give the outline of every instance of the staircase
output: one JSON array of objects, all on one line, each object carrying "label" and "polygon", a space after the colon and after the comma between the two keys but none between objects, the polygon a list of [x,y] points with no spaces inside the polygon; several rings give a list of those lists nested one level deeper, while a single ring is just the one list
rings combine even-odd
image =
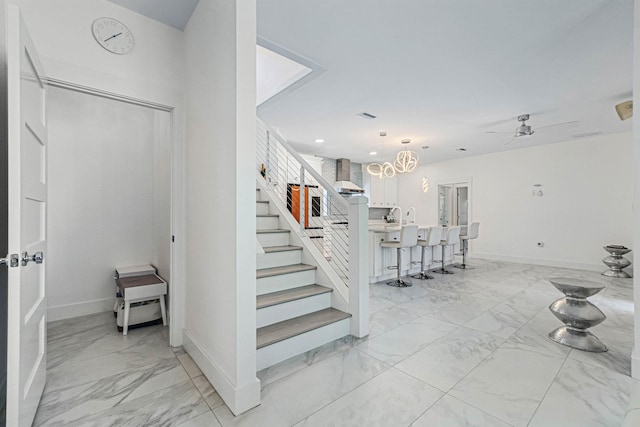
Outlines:
[{"label": "staircase", "polygon": [[331,299],[332,289],[316,283],[316,266],[303,263],[303,247],[290,245],[290,230],[280,228],[281,222],[278,215],[270,214],[269,201],[261,200],[260,189],[256,190],[256,229],[257,237],[264,250],[264,254],[257,254],[257,299],[256,304],[257,316],[257,371],[266,368],[289,358],[350,334],[350,314],[331,307]]}]

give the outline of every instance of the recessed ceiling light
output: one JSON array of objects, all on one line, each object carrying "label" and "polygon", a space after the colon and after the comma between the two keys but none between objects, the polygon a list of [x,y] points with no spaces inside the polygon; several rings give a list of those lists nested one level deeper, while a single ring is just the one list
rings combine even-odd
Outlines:
[{"label": "recessed ceiling light", "polygon": [[404,139],[400,142],[403,144],[408,144],[412,141],[409,139]]},{"label": "recessed ceiling light", "polygon": [[376,116],[370,113],[366,112],[362,112],[362,113],[357,114],[357,116],[366,119],[374,119],[378,116]]},{"label": "recessed ceiling light", "polygon": [[387,132],[383,131],[381,131],[380,133],[379,131],[379,136],[384,137],[388,136],[387,135]]},{"label": "recessed ceiling light", "polygon": [[429,147],[430,146],[425,145],[420,148],[424,149],[428,149]]},{"label": "recessed ceiling light", "polygon": [[323,143],[325,142],[324,139],[319,138],[314,140],[316,141],[314,142],[319,143]]},{"label": "recessed ceiling light", "polygon": [[373,155],[377,155],[377,152],[373,151],[369,153],[369,154],[373,156]]},{"label": "recessed ceiling light", "polygon": [[463,152],[468,150],[465,148],[457,148],[456,151],[461,151]]}]

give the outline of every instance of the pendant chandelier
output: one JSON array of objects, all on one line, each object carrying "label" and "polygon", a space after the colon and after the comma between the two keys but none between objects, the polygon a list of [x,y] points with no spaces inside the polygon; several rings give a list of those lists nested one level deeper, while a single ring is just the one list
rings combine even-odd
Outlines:
[{"label": "pendant chandelier", "polygon": [[[370,163],[367,167],[367,171],[370,175],[379,177],[380,178],[390,178],[401,173],[410,173],[418,166],[419,157],[416,152],[408,150],[402,150],[397,155],[393,163],[389,162],[379,163]],[[402,141],[403,144],[407,144],[411,141],[408,139]],[[379,136],[386,136],[386,132],[381,132]]]}]

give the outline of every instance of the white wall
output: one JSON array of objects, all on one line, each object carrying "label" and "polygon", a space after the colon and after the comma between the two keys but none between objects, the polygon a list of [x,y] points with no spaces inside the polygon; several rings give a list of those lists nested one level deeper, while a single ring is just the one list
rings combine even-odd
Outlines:
[{"label": "white wall", "polygon": [[[631,133],[624,133],[574,140],[561,143],[465,158],[432,164],[423,164],[413,173],[400,176],[398,181],[399,203],[403,210],[415,205],[418,223],[437,224],[437,182],[455,181],[470,177],[472,181],[470,203],[470,221],[480,221],[480,234],[477,240],[470,242],[471,253],[479,257],[600,270],[607,268],[600,261],[607,255],[602,247],[608,244],[619,244],[633,247],[632,234],[632,184]],[[533,184],[542,184],[543,197],[532,197]],[[422,193],[421,179],[426,176],[431,184],[428,193]],[[543,249],[536,246],[538,241],[544,242]]]},{"label": "white wall", "polygon": [[256,369],[255,301],[256,296],[255,261],[255,124],[255,54],[256,38],[255,1],[201,0],[185,30],[187,72],[186,77],[187,201],[187,276],[184,345],[232,411],[237,414],[259,404],[260,384],[255,375]]},{"label": "white wall", "polygon": [[113,268],[121,266],[157,263],[161,272],[169,273],[167,253],[169,249],[168,196],[169,190],[167,146],[168,135],[155,135],[154,130],[166,131],[168,127],[168,113],[158,117],[153,110],[130,104],[60,88],[50,88],[48,101],[49,129],[48,177],[49,183],[47,290],[50,321],[112,309],[114,294]]},{"label": "white wall", "polygon": [[[636,247],[640,247],[640,170],[638,166],[640,163],[640,115],[637,110],[633,117],[633,149],[631,159],[634,165],[632,178],[633,186],[633,243]],[[640,277],[635,274],[633,279],[634,293],[634,304],[635,309],[634,326],[634,346],[631,359],[632,376],[637,379],[640,379],[640,349],[639,345],[640,341]],[[634,81],[633,102],[636,106],[640,104],[640,75],[637,70],[640,70],[640,35],[640,0],[635,0],[634,5],[634,56],[633,60],[634,68]],[[633,264],[636,265],[640,262],[640,253],[635,250],[632,254]]]},{"label": "white wall", "polygon": [[[48,76],[83,85],[135,96],[144,94],[141,98],[148,100],[149,92],[155,92],[159,99],[164,86],[182,88],[183,63],[182,59],[183,45],[183,32],[150,19],[104,0],[9,0],[18,5],[40,55]],[[126,55],[111,54],[97,44],[91,32],[91,24],[96,18],[105,16],[119,19],[132,31],[135,41],[135,46],[132,52]]]}]

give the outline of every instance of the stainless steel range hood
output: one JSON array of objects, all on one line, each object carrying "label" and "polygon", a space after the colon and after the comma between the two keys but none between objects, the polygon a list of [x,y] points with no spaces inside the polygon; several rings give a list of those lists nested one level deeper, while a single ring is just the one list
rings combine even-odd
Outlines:
[{"label": "stainless steel range hood", "polygon": [[336,159],[336,181],[334,187],[338,193],[343,194],[359,194],[364,193],[364,190],[352,182],[350,180],[350,160],[346,159]]}]

